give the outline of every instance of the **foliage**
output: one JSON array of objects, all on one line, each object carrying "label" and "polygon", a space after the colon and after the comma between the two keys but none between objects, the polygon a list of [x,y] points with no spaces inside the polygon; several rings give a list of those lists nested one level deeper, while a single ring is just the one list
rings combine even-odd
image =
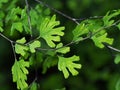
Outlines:
[{"label": "foliage", "polygon": [[28,70],[24,67],[29,67],[29,62],[26,62],[22,59],[18,60],[20,61],[15,60],[15,62],[12,68],[13,79],[14,80],[12,81],[17,83],[17,88],[20,89],[24,89],[28,87],[28,84],[26,82],[27,78],[26,74],[28,74]]},{"label": "foliage", "polygon": [[[80,64],[75,64],[75,63],[73,63],[73,61],[78,61],[79,60],[79,57],[78,56],[72,56],[73,57],[66,58],[59,56],[58,69],[63,72],[65,78],[68,78],[69,76],[69,73],[68,70],[72,73],[73,76],[77,75],[78,74],[78,71],[75,70],[75,68],[80,69],[81,68],[81,65]],[[68,70],[67,69],[68,69]]]},{"label": "foliage", "polygon": [[120,78],[117,82],[116,86],[116,90],[119,90],[120,86]]},{"label": "foliage", "polygon": [[[116,19],[116,18],[120,16],[120,9],[107,12],[108,13],[101,18],[92,19],[90,18],[84,20],[84,19],[80,22],[73,18],[61,13],[53,8],[50,7],[46,4],[38,2],[30,8],[27,0],[26,5],[24,5],[24,7],[19,6],[15,6],[21,1],[17,0],[10,1],[6,0],[1,0],[0,3],[0,36],[4,38],[8,41],[9,41],[13,50],[14,59],[15,59],[11,69],[12,70],[13,82],[16,82],[17,86],[17,89],[24,90],[37,90],[39,87],[39,83],[36,81],[39,79],[37,79],[39,75],[37,75],[38,71],[42,69],[42,74],[46,74],[48,70],[52,67],[57,67],[60,72],[61,70],[63,74],[65,79],[66,79],[70,76],[70,72],[73,76],[77,76],[79,72],[78,69],[81,69],[82,65],[81,63],[80,65],[81,60],[79,55],[75,55],[76,53],[69,54],[72,52],[70,44],[71,46],[72,44],[79,45],[79,42],[85,43],[83,41],[90,39],[94,43],[96,47],[103,48],[107,45],[108,48],[115,51],[120,51],[115,49],[108,46],[113,45],[114,38],[109,37],[109,33],[111,29],[111,27],[117,27],[117,29],[120,29],[120,20]],[[51,9],[67,18],[76,23],[76,26],[73,28],[71,28],[72,34],[73,34],[72,39],[68,44],[65,44],[64,40],[62,40],[63,36],[67,34],[65,28],[65,26],[61,26],[60,20],[56,20],[58,16],[54,14],[53,16],[50,12],[50,8]],[[30,70],[35,70],[36,74],[35,76],[35,80],[29,85],[30,84],[26,81],[28,80],[27,75],[29,75]],[[71,1],[67,1],[69,7],[73,10],[75,9],[77,5],[78,4],[73,1],[75,0],[69,0]],[[115,63],[118,64],[120,61],[120,55],[118,54],[117,54],[115,59]],[[119,90],[119,80],[116,85],[116,90]],[[5,4],[3,3],[9,4],[10,2],[10,6],[4,6]],[[60,88],[62,89],[54,89],[57,90],[65,90],[65,88]],[[94,79],[100,77],[96,75],[96,77],[93,77]],[[90,72],[88,71],[86,70],[86,73]],[[102,78],[105,78],[104,74]],[[4,9],[2,8],[7,7]],[[106,72],[105,75],[107,75]]]},{"label": "foliage", "polygon": [[45,18],[45,20],[41,23],[40,27],[39,31],[40,29],[40,37],[44,38],[49,46],[51,47],[55,47],[55,43],[54,45],[53,41],[60,41],[60,36],[63,36],[65,34],[61,31],[64,30],[64,27],[54,28],[56,26],[60,24],[59,21],[55,21],[56,17],[55,14],[54,17],[53,15],[51,19]]},{"label": "foliage", "polygon": [[117,54],[115,59],[115,63],[118,64],[120,61],[120,54]]}]

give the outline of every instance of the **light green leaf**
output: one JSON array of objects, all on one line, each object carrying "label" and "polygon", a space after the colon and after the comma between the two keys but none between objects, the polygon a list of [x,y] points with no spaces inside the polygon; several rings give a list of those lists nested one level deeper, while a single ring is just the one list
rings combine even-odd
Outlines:
[{"label": "light green leaf", "polygon": [[25,68],[28,67],[29,67],[29,62],[25,61],[22,59],[19,61],[15,60],[15,62],[13,66],[12,67],[13,83],[14,82],[18,83],[17,84],[17,88],[19,89],[23,89],[22,90],[28,87],[28,84],[26,83],[27,77],[28,72],[29,73],[27,69]]},{"label": "light green leaf", "polygon": [[2,27],[0,27],[0,32],[3,32],[4,31]]},{"label": "light green leaf", "polygon": [[120,31],[120,22],[117,26]]},{"label": "light green leaf", "polygon": [[51,19],[47,18],[46,17],[44,21],[43,19],[43,23],[42,21],[39,29],[40,31],[40,38],[41,36],[44,40],[45,38],[45,40],[50,47],[55,47],[56,46],[54,42],[59,42],[60,40],[60,36],[63,36],[64,34],[65,33],[61,31],[64,30],[64,27],[55,27],[57,26],[61,23],[58,21],[54,21],[56,20],[56,16],[54,14],[54,17],[53,15]]},{"label": "light green leaf", "polygon": [[[77,75],[79,73],[76,69],[80,69],[81,68],[81,64],[76,64],[76,63],[74,63],[74,61],[79,61],[79,56],[75,56],[76,55],[72,56],[73,57],[65,58],[60,56],[58,57],[59,58],[59,62],[58,62],[58,69],[63,72],[65,78],[68,78],[69,77],[69,72],[68,72],[68,69],[72,73],[73,76]],[[75,68],[77,68],[75,69]]]},{"label": "light green leaf", "polygon": [[102,48],[104,48],[103,42],[107,43],[111,45],[113,43],[113,39],[111,38],[107,38],[107,33],[104,33],[98,36],[98,35],[91,36],[93,37],[91,38],[97,47]]},{"label": "light green leaf", "polygon": [[120,10],[115,10],[112,12],[107,12],[107,14],[103,17],[103,21],[105,26],[109,26],[113,24],[114,22],[114,20],[111,20],[112,18],[118,16],[116,15],[120,15]]},{"label": "light green leaf", "polygon": [[119,78],[116,84],[115,89],[116,90],[120,90],[120,80]]},{"label": "light green leaf", "polygon": [[29,45],[31,53],[35,53],[35,48],[42,46],[41,45],[40,41],[36,40],[30,44]]},{"label": "light green leaf", "polygon": [[12,21],[19,21],[20,19],[21,18],[17,15],[21,15],[21,13],[22,9],[18,7],[17,8],[13,8],[10,13],[7,14],[6,21],[7,22],[11,20]]},{"label": "light green leaf", "polygon": [[73,31],[73,37],[74,35],[73,40],[74,41],[78,41],[82,39],[82,37],[81,36],[89,32],[84,23],[80,23],[82,24],[77,25],[75,29]]},{"label": "light green leaf", "polygon": [[55,47],[57,48],[59,48],[55,51],[63,54],[65,54],[70,51],[70,47],[63,47],[63,45],[64,44],[60,43]]},{"label": "light green leaf", "polygon": [[118,64],[120,61],[120,54],[117,54],[114,61],[115,61],[115,64]]},{"label": "light green leaf", "polygon": [[14,22],[16,23],[12,23],[12,25],[10,35],[13,35],[14,31],[16,30],[20,32],[21,34],[23,30],[22,23],[20,22]]},{"label": "light green leaf", "polygon": [[[22,54],[20,55],[25,56],[27,50],[28,52],[29,48],[23,44],[26,42],[26,41],[24,37],[21,39],[16,41],[17,43],[21,43],[19,44],[15,44],[15,52],[18,54]],[[24,45],[19,45],[22,44]]]}]

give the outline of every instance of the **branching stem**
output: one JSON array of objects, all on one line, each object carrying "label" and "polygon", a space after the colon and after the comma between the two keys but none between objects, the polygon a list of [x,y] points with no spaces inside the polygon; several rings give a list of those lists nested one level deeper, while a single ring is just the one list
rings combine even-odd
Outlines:
[{"label": "branching stem", "polygon": [[52,7],[47,4],[46,4],[40,0],[34,0],[39,3],[40,3],[40,4],[45,6],[50,9],[59,14],[72,21],[76,23],[76,24],[80,24],[79,23],[76,19],[69,16],[59,11]]}]

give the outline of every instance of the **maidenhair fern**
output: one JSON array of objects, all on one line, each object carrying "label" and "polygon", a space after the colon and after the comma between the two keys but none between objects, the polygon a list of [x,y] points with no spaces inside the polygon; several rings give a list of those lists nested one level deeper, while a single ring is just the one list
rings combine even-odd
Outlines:
[{"label": "maidenhair fern", "polygon": [[[78,75],[78,69],[81,69],[82,65],[78,62],[80,59],[80,57],[76,55],[70,56],[65,55],[70,52],[70,45],[72,44],[76,44],[83,41],[87,39],[91,39],[94,43],[96,47],[103,48],[104,48],[104,43],[106,43],[110,45],[112,45],[114,40],[111,36],[111,38],[108,37],[108,31],[109,27],[116,26],[119,30],[120,28],[120,21],[118,20],[114,20],[114,17],[120,15],[120,10],[115,10],[111,12],[110,11],[102,18],[98,18],[94,20],[90,19],[84,20],[80,23],[76,21],[76,20],[69,17],[71,20],[77,23],[76,27],[72,30],[73,37],[71,42],[65,45],[63,43],[60,38],[65,35],[64,30],[65,30],[65,26],[61,26],[59,20],[56,20],[57,15],[50,15],[50,11],[49,8],[45,9],[42,5],[37,5],[32,8],[28,9],[28,7],[21,8],[19,7],[15,7],[13,3],[11,7],[8,7],[5,11],[1,9],[3,5],[3,3],[7,3],[9,1],[7,0],[1,0],[0,3],[0,10],[1,8],[0,15],[0,35],[11,43],[13,49],[15,60],[14,65],[13,63],[12,70],[13,82],[16,82],[17,86],[17,89],[26,90],[26,89],[33,90],[38,90],[38,85],[35,81],[30,84],[32,85],[28,85],[27,80],[27,76],[29,73],[29,69],[27,68],[43,68],[42,73],[46,73],[49,68],[53,66],[58,66],[58,70],[62,72],[66,80],[70,75],[70,73],[74,76]],[[18,38],[16,38],[16,41],[12,40],[7,37],[12,37],[16,34],[15,33],[22,35]],[[116,57],[115,62],[117,65],[120,61],[120,57],[119,53]],[[9,35],[10,36],[5,36],[3,32],[7,32],[8,29]],[[118,88],[119,83],[118,81],[116,88],[117,86],[116,90],[120,90]],[[58,90],[65,90],[65,88],[61,89],[55,89]],[[14,7],[14,8],[10,9],[8,9],[12,7]],[[8,10],[10,10],[8,12],[4,12]],[[5,25],[3,25],[3,20],[4,22]]]}]

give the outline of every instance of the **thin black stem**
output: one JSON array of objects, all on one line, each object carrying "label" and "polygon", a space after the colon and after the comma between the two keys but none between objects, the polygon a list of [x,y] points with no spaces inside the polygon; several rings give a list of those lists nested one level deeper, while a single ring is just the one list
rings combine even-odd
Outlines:
[{"label": "thin black stem", "polygon": [[112,50],[120,53],[120,50],[113,47],[109,45],[106,45],[108,48]]},{"label": "thin black stem", "polygon": [[1,33],[0,32],[0,36],[1,36],[5,39],[10,42],[12,47],[15,60],[17,60],[14,48],[14,45],[12,44],[16,43],[10,39]]},{"label": "thin black stem", "polygon": [[13,41],[1,33],[0,32],[0,36],[1,36],[5,39],[10,42],[14,42]]},{"label": "thin black stem", "polygon": [[108,26],[104,26],[98,29],[95,33],[91,34],[91,37],[95,35],[99,32],[103,30],[111,27],[116,26],[116,24],[120,22],[120,18],[119,20],[112,24],[113,25]]},{"label": "thin black stem", "polygon": [[41,4],[42,5],[43,5],[48,8],[54,11],[55,12],[56,12],[61,15],[65,17],[66,18],[67,18],[72,21],[76,23],[76,24],[80,24],[79,23],[76,19],[69,16],[59,11],[52,7],[47,4],[46,4],[43,2],[39,0],[34,0],[37,2]]},{"label": "thin black stem", "polygon": [[93,17],[83,18],[78,18],[77,20],[77,18],[74,20],[81,21],[89,19],[99,19],[104,17],[102,16],[91,16]]},{"label": "thin black stem", "polygon": [[30,84],[28,87],[29,90],[30,88],[35,81],[36,83],[37,78],[35,78]]},{"label": "thin black stem", "polygon": [[50,50],[57,50],[62,48],[65,47],[69,46],[75,43],[89,39],[101,31],[107,28],[114,26],[118,23],[120,22],[120,20],[117,21],[111,25],[109,26],[103,26],[103,27],[98,29],[95,33],[91,34],[84,38],[78,41],[72,41],[69,43],[59,48],[46,49],[44,48],[37,48],[37,50],[41,50],[45,51]]},{"label": "thin black stem", "polygon": [[1,36],[5,39],[11,43],[12,42],[14,44],[18,44],[24,46],[28,46],[25,44],[19,43],[12,40],[7,37],[1,33],[0,32],[0,36]]},{"label": "thin black stem", "polygon": [[[79,24],[80,20],[81,21],[89,19],[96,19],[103,18],[103,16],[96,16],[85,18],[74,18],[67,15],[59,11],[45,3],[40,0],[34,0],[37,2],[41,4],[42,5],[47,6],[45,7],[49,8],[55,12],[65,17],[65,18],[69,18],[67,19],[71,20],[77,24]],[[78,21],[79,21],[79,22],[78,22]]]},{"label": "thin black stem", "polygon": [[30,13],[29,7],[28,0],[25,0],[27,10],[28,20],[29,28],[31,31],[31,38],[32,36],[32,29],[30,16],[29,11]]},{"label": "thin black stem", "polygon": [[12,41],[11,40],[11,44],[13,51],[14,59],[17,60],[17,58],[15,52],[14,46]]}]

